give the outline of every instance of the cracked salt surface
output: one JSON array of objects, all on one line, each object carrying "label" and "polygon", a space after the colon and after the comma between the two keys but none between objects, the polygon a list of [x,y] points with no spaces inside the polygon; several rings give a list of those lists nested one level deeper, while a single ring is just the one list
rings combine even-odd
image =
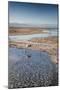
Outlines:
[{"label": "cracked salt surface", "polygon": [[[57,85],[58,79],[57,81],[57,74],[56,69],[56,65],[52,63],[49,56],[47,52],[41,52],[38,50],[21,49],[15,48],[10,47],[9,50],[9,83],[8,87],[11,88],[17,88],[21,87],[19,88],[26,87],[31,87],[48,86]],[[56,78],[56,82],[53,80],[55,80],[55,79]],[[30,55],[30,57],[27,56]],[[53,81],[55,82],[53,83],[52,83]],[[11,64],[12,62],[12,66]],[[55,76],[56,76],[55,78],[54,76]]]}]

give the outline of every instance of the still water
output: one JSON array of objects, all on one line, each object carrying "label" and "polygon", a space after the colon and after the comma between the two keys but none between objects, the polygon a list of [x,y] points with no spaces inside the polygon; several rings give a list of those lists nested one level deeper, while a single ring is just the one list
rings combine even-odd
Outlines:
[{"label": "still water", "polygon": [[53,29],[49,30],[51,29],[47,30],[47,33],[37,34],[25,35],[19,35],[9,36],[9,39],[12,40],[19,40],[17,41],[22,40],[29,40],[35,38],[42,38],[50,36],[57,36],[58,33],[57,30],[51,30]]},{"label": "still water", "polygon": [[52,81],[53,83],[53,80],[57,86],[56,81],[54,81],[53,74],[54,75],[56,79],[56,74],[57,76],[56,72],[54,72],[56,69],[55,65],[52,63],[49,55],[47,52],[42,52],[38,50],[21,49],[10,47],[9,48],[9,88],[25,87],[40,86],[46,86],[53,85]]}]

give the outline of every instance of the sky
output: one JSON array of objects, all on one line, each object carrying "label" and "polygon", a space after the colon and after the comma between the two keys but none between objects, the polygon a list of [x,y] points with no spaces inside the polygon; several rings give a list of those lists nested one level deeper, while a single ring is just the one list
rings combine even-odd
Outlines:
[{"label": "sky", "polygon": [[31,25],[41,26],[42,24],[42,26],[46,25],[49,26],[47,25],[53,26],[57,26],[57,22],[58,14],[57,16],[58,12],[58,7],[55,3],[54,5],[52,4],[35,4],[37,3],[33,4],[35,3],[30,3],[16,2],[10,2],[8,3],[9,11],[9,21],[10,25],[12,23],[24,24]]}]

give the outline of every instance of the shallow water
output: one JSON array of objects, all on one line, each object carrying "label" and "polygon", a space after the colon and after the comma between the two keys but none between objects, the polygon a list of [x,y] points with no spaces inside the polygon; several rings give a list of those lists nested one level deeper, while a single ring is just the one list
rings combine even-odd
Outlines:
[{"label": "shallow water", "polygon": [[[41,52],[43,51],[40,52],[39,50],[35,50],[23,49],[16,48],[10,47],[9,50],[9,61],[12,60],[12,62],[16,62],[17,60],[17,62],[21,60],[25,60],[24,59],[28,60],[28,59],[32,61],[35,60],[33,61],[39,63],[41,59],[42,61],[44,59],[48,62],[46,63],[50,62],[50,58],[47,52]],[[38,58],[38,62],[37,60]],[[29,58],[29,56],[30,56],[30,57]],[[43,56],[44,56],[44,57],[43,58]],[[45,65],[45,62],[44,63]]]},{"label": "shallow water", "polygon": [[[46,52],[41,52],[38,50],[21,49],[9,47],[9,88],[25,87],[40,86],[48,86],[53,85],[52,83],[53,79],[53,75],[54,75],[56,74],[57,76],[56,72],[53,71],[56,69],[54,64],[51,62],[49,54]],[[57,86],[56,82],[55,83]]]},{"label": "shallow water", "polygon": [[50,29],[46,31],[49,31],[47,33],[37,34],[25,35],[19,35],[9,36],[9,39],[12,40],[29,40],[35,38],[42,38],[50,36],[57,36],[57,30],[56,29],[54,30],[51,29],[50,31]]}]

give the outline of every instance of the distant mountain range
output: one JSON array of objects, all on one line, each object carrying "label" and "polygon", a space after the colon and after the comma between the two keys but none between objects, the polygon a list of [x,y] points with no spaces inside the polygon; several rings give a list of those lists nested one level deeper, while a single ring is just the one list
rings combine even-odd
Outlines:
[{"label": "distant mountain range", "polygon": [[17,27],[28,28],[58,28],[57,25],[51,25],[53,24],[49,25],[45,24],[47,25],[36,25],[24,24],[15,23],[11,23],[10,22],[9,27],[15,27],[19,28]]}]

